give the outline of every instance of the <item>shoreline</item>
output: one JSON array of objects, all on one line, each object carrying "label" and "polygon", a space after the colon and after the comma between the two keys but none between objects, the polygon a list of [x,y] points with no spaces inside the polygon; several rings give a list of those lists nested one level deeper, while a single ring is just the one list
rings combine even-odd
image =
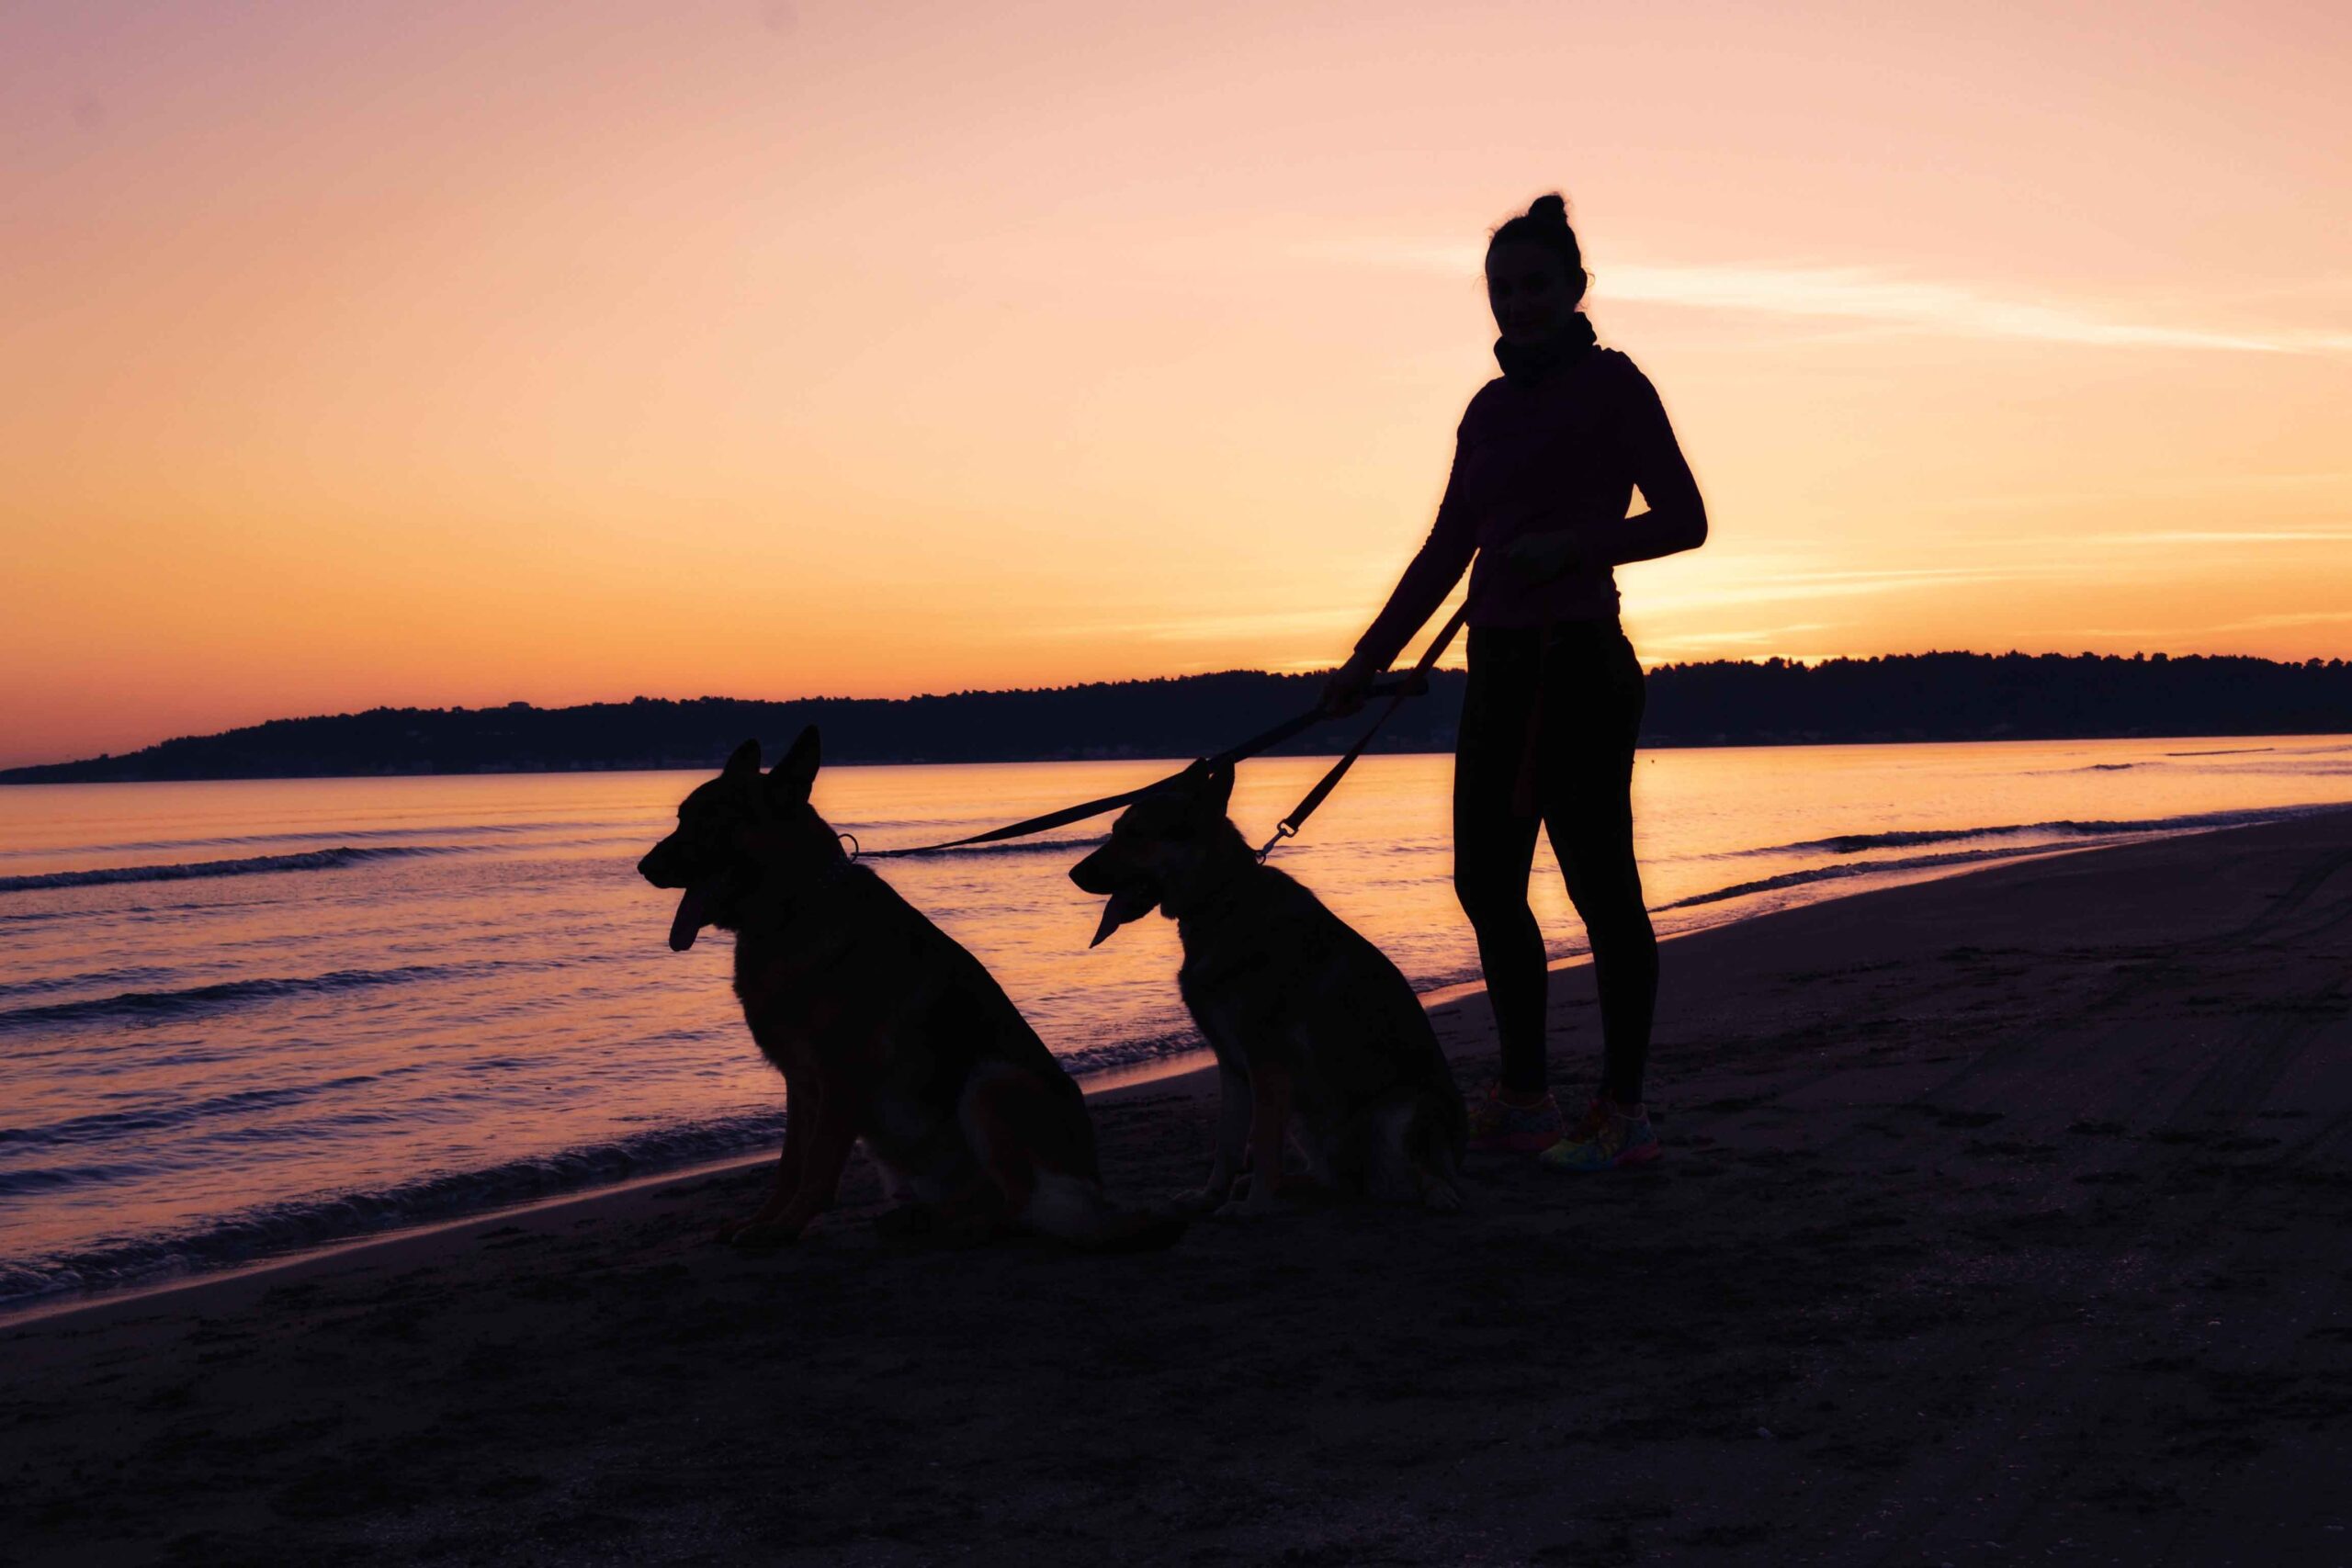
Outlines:
[{"label": "shoreline", "polygon": [[[775,1156],[771,1151],[721,1155],[630,1176],[335,1237],[232,1261],[117,1284],[60,1290],[0,1304],[0,1332],[26,1324],[307,1266],[373,1247],[392,1246],[472,1225],[488,1225],[568,1206],[623,1196],[644,1187],[727,1176],[770,1164]],[[1736,928],[1797,910],[2066,857],[2233,830],[2230,825],[2138,831],[2127,839],[2034,847],[1977,862],[1893,869],[1867,885],[1789,902],[1732,908],[1724,919],[1701,919],[1685,928],[1660,934],[1661,950],[1702,933]],[[1214,1071],[1204,1045],[1160,1057],[1107,1066],[1076,1077],[1089,1102],[1121,1103],[1144,1096],[1193,1100],[1215,1092]],[[1418,998],[1431,1015],[1484,999],[1485,981],[1472,978],[1433,987]],[[1589,966],[1589,953],[1576,953],[1551,961],[1548,969],[1555,976]],[[2290,820],[2352,808],[2346,807],[2287,808]]]},{"label": "shoreline", "polygon": [[[69,1288],[0,1305],[0,1334],[21,1325],[284,1270],[299,1269],[372,1247],[393,1246],[475,1224],[490,1224],[566,1206],[623,1196],[642,1187],[727,1176],[771,1164],[773,1151],[719,1156],[602,1182],[294,1247],[286,1250],[116,1285]],[[1215,1092],[1214,1059],[1204,1045],[1074,1076],[1089,1102],[1117,1104],[1143,1097],[1196,1099]],[[1660,936],[1661,944],[1798,908],[1985,872],[2059,855],[2093,853],[2122,844],[2091,843],[2026,851],[1987,863],[1918,870],[1889,883],[1836,892],[1806,903],[1758,908]],[[1474,979],[1441,985],[1417,997],[1430,1014],[1484,998],[1485,981]],[[1589,953],[1580,952],[1549,961],[1548,972],[1557,975],[1589,966]],[[2226,829],[2189,829],[2128,840],[2218,831]]]}]

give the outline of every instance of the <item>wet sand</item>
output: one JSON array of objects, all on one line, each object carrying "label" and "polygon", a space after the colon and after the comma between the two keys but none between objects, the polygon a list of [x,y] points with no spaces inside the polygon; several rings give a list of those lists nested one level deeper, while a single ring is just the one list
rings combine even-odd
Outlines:
[{"label": "wet sand", "polygon": [[[1464,1216],[1313,1204],[1265,1222],[1203,1224],[1169,1254],[1087,1259],[1029,1242],[967,1251],[906,1250],[862,1224],[877,1194],[855,1169],[845,1209],[796,1248],[752,1257],[705,1240],[765,1179],[752,1168],[623,1191],[0,1329],[0,1562],[1682,1562],[2285,1564],[2352,1562],[2352,813],[2044,860],[1792,911],[1671,942],[1652,1089],[1668,1158],[1646,1172],[1557,1179],[1520,1159],[1476,1161]],[[1214,1104],[1194,1078],[1104,1096],[1095,1109],[1113,1186],[1148,1195],[1199,1179]],[[1581,1082],[1594,1053],[1589,971],[1555,984],[1561,1076]],[[1475,996],[1437,1014],[1466,1084],[1492,1071],[1489,1022]]]}]

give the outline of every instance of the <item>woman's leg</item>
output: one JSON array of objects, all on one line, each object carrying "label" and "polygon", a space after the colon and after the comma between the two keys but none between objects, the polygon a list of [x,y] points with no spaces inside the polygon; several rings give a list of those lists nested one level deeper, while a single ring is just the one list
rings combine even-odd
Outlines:
[{"label": "woman's leg", "polygon": [[1541,1095],[1548,1086],[1544,1035],[1546,964],[1541,931],[1527,901],[1527,890],[1539,818],[1521,811],[1516,800],[1541,674],[1540,642],[1532,630],[1473,627],[1470,634],[1469,678],[1458,738],[1453,789],[1454,883],[1457,897],[1475,931],[1500,1043],[1502,1089],[1521,1098]]},{"label": "woman's leg", "polygon": [[1640,1105],[1657,990],[1657,950],[1634,857],[1630,784],[1645,696],[1643,672],[1631,646],[1614,626],[1559,627],[1546,653],[1542,787],[1545,824],[1573,903],[1587,928],[1599,994],[1604,1044],[1601,1092],[1624,1107]]}]

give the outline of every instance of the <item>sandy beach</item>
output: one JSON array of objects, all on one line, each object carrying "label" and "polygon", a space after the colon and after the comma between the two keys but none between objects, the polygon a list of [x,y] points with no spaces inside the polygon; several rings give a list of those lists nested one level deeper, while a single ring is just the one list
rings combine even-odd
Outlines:
[{"label": "sandy beach", "polygon": [[[854,1173],[846,1207],[794,1249],[746,1256],[706,1239],[764,1179],[751,1167],[539,1209],[0,1328],[0,1562],[1298,1562],[2338,1563],[2352,1560],[2352,812],[2047,859],[1786,912],[1669,942],[1653,1096],[1668,1159],[1645,1173],[1558,1179],[1518,1159],[1475,1164],[1469,1212],[1457,1217],[1312,1203],[1259,1224],[1202,1224],[1171,1253],[1089,1259],[1028,1242],[970,1251],[908,1250],[873,1234],[871,1178]],[[1113,1186],[1145,1197],[1199,1179],[1214,1103],[1195,1077],[1100,1096],[1095,1111]],[[1580,1088],[1595,1056],[1589,974],[1568,969],[1553,992],[1563,1093]],[[1437,1013],[1465,1085],[1491,1071],[1489,1020],[1475,996]]]}]

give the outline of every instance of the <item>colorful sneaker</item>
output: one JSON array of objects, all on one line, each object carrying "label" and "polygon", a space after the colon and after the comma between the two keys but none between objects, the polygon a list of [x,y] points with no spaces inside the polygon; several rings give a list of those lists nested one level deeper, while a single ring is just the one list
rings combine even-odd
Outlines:
[{"label": "colorful sneaker", "polygon": [[1645,1107],[1637,1106],[1628,1111],[1604,1096],[1593,1100],[1581,1122],[1541,1156],[1544,1164],[1554,1168],[1570,1171],[1591,1171],[1645,1164],[1657,1158],[1662,1151]]},{"label": "colorful sneaker", "polygon": [[1498,1082],[1489,1084],[1482,1093],[1471,1095],[1468,1108],[1470,1133],[1469,1147],[1472,1151],[1537,1153],[1555,1145],[1564,1134],[1564,1120],[1555,1097],[1547,1091],[1538,1100],[1518,1105],[1504,1098]]}]

